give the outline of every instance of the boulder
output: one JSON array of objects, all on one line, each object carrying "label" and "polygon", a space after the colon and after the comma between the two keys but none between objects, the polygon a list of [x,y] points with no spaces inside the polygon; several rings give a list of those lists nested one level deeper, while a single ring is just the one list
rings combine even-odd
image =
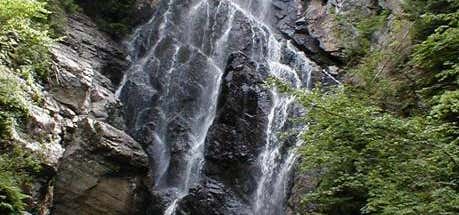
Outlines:
[{"label": "boulder", "polygon": [[245,206],[235,197],[236,195],[230,190],[226,189],[224,185],[214,180],[210,179],[206,179],[202,184],[196,187],[191,189],[190,194],[183,198],[178,204],[178,210],[176,211],[176,215],[186,215],[190,214],[201,215],[205,214],[208,215],[248,215],[252,214],[249,207]]},{"label": "boulder", "polygon": [[75,214],[75,210],[80,214],[143,214],[145,210],[145,202],[148,191],[146,184],[148,169],[148,158],[140,145],[125,133],[105,123],[86,118],[80,122],[67,143],[66,151],[59,167],[55,182],[54,203],[52,213],[57,215],[64,214]]}]

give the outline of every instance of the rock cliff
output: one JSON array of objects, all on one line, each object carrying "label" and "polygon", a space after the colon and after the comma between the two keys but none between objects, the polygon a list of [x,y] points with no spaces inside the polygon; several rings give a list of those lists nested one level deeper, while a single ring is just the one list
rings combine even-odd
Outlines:
[{"label": "rock cliff", "polygon": [[[316,85],[336,85],[342,78],[341,71],[346,60],[345,45],[336,29],[340,25],[335,14],[346,14],[359,7],[364,14],[373,14],[382,9],[398,11],[398,4],[391,1],[364,0],[360,1],[322,0],[273,0],[268,6],[274,14],[269,18],[274,33],[265,25],[231,4],[226,5],[207,1],[206,28],[202,30],[202,17],[185,7],[190,1],[179,2],[175,10],[190,13],[193,18],[184,22],[164,0],[137,1],[131,25],[145,23],[144,27],[136,30],[128,46],[100,29],[95,22],[99,8],[94,8],[91,1],[79,1],[87,13],[79,12],[68,16],[68,22],[64,29],[65,38],[52,46],[54,76],[44,88],[44,107],[32,107],[30,123],[26,127],[29,136],[45,136],[48,141],[44,145],[30,140],[18,133],[16,138],[31,150],[44,154],[44,169],[33,190],[34,207],[39,208],[39,214],[161,214],[176,199],[175,214],[223,214],[246,215],[254,214],[253,198],[263,187],[259,183],[263,169],[259,164],[266,142],[274,132],[285,132],[295,126],[286,118],[303,113],[298,108],[277,103],[288,103],[263,86],[266,78],[273,75],[269,70],[276,65],[283,76],[291,70],[303,71],[295,77],[285,76],[286,81],[302,87],[312,87]],[[314,173],[306,174],[281,170],[291,168],[289,153],[296,139],[290,136],[284,140],[276,140],[283,146],[268,152],[281,154],[272,162],[285,162],[270,173],[287,180],[269,182],[283,187],[288,198],[284,200],[288,214],[297,214],[302,195],[315,187]],[[278,47],[280,57],[273,62],[258,59],[272,57],[269,49],[272,41],[288,41]],[[285,118],[276,130],[270,130],[276,113]],[[389,32],[381,32],[374,43],[381,44],[390,36]],[[202,176],[195,179],[193,174],[183,172],[198,169]],[[115,94],[120,84],[124,87],[119,93],[124,105]],[[209,126],[205,134],[195,131]],[[196,151],[202,141],[202,154]],[[216,91],[214,96],[205,93],[210,90]],[[131,77],[127,80],[122,80],[126,73]],[[183,158],[194,160],[195,164],[191,164]],[[190,31],[190,36],[181,34]],[[270,33],[276,36],[265,38]]]},{"label": "rock cliff", "polygon": [[[92,19],[83,13],[77,12],[67,16],[63,34],[63,39],[53,44],[51,50],[53,75],[46,85],[42,87],[44,106],[31,106],[31,116],[25,131],[16,133],[15,138],[29,150],[41,157],[43,169],[35,178],[33,187],[30,192],[33,201],[28,205],[37,214],[146,214],[146,202],[149,198],[148,177],[149,167],[147,155],[139,144],[123,131],[125,127],[120,108],[122,104],[115,98],[115,92],[129,63],[124,45],[99,29]],[[142,3],[152,6],[153,2],[139,1],[138,12],[151,17],[151,10],[146,10]]]}]

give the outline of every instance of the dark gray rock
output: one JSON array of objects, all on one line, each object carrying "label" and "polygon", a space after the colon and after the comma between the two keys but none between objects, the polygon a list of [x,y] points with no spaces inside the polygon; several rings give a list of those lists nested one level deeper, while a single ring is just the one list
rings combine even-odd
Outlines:
[{"label": "dark gray rock", "polygon": [[249,208],[240,202],[234,193],[230,190],[226,189],[224,185],[214,180],[210,179],[206,179],[202,184],[196,187],[191,189],[190,194],[183,198],[178,204],[179,209],[175,212],[178,215],[248,215],[252,214]]},{"label": "dark gray rock", "polygon": [[[247,174],[251,171],[257,171],[255,163],[260,149],[264,143],[265,134],[271,103],[271,96],[268,90],[263,87],[263,81],[268,76],[262,65],[258,68],[244,53],[238,52],[230,55],[223,77],[220,96],[219,97],[216,118],[209,131],[206,142],[204,176],[200,183],[191,189],[188,195],[180,200],[176,212],[178,214],[193,214],[198,215],[207,214],[211,215],[252,214],[248,201],[255,188],[256,182],[253,174]],[[164,207],[172,201],[163,193],[158,193],[157,197],[153,197],[153,211],[159,214],[164,212]],[[178,146],[187,144],[183,143],[173,147],[171,151],[182,151]]]},{"label": "dark gray rock", "polygon": [[249,178],[253,174],[246,174],[254,169],[252,169],[260,149],[264,143],[266,135],[265,133],[271,104],[271,100],[269,91],[263,87],[263,82],[267,75],[261,71],[257,70],[255,65],[248,57],[241,53],[235,53],[230,56],[223,78],[221,93],[218,102],[217,116],[208,134],[205,156],[207,161],[205,170],[206,175],[217,179],[224,182],[224,184],[232,188],[241,195],[250,194],[255,183],[253,178]]}]

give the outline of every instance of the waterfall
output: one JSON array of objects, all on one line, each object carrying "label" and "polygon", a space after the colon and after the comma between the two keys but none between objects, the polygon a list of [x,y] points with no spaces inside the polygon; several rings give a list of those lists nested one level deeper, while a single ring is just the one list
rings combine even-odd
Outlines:
[{"label": "waterfall", "polygon": [[[238,51],[243,52],[259,65],[263,65],[269,69],[269,74],[287,82],[296,87],[309,87],[312,61],[276,33],[268,21],[272,7],[272,0],[160,0],[156,12],[148,22],[138,28],[127,43],[131,63],[131,67],[126,73],[116,94],[126,105],[126,122],[129,132],[137,139],[144,144],[151,159],[154,184],[153,190],[170,199],[164,214],[168,215],[175,214],[178,204],[200,180],[205,160],[204,155],[207,133],[215,118],[221,81],[228,57],[232,53]],[[296,159],[296,150],[300,143],[288,148],[279,137],[279,132],[285,131],[290,109],[294,98],[279,93],[276,89],[271,89],[272,105],[266,129],[266,141],[257,160],[257,165],[260,171],[255,192],[250,194],[253,198],[251,206],[255,215],[284,214],[290,171]]]}]

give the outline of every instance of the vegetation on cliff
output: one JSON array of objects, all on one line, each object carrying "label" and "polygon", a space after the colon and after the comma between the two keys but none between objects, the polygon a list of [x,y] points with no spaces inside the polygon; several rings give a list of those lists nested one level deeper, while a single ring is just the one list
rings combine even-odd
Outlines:
[{"label": "vegetation on cliff", "polygon": [[[292,90],[280,83],[274,83],[295,96],[309,111],[303,122],[309,123],[309,129],[302,134],[307,143],[302,149],[302,168],[305,172],[318,174],[319,180],[316,190],[306,195],[304,199],[304,214],[404,214],[408,215],[429,214],[459,214],[459,208],[459,60],[459,0],[410,0],[406,2],[403,14],[395,15],[391,25],[379,23],[381,17],[388,17],[386,11],[363,22],[348,23],[359,28],[361,38],[353,48],[362,48],[362,50],[350,50],[349,63],[346,74],[347,84],[325,92],[318,90],[308,92]],[[391,35],[397,35],[389,44],[374,46],[370,45],[371,37],[378,33],[382,26],[390,28]],[[397,34],[404,29],[409,29],[408,33]],[[376,29],[374,23],[381,27]],[[371,21],[372,25],[366,25]]]},{"label": "vegetation on cliff", "polygon": [[45,2],[28,0],[2,0],[0,4],[0,214],[19,214],[24,208],[23,200],[26,196],[22,193],[21,189],[26,187],[30,177],[38,168],[37,159],[22,150],[16,143],[15,139],[16,133],[22,131],[29,115],[28,107],[32,104],[39,104],[41,99],[39,83],[45,81],[49,71],[50,61],[49,47],[52,41],[48,33],[47,17],[49,12],[45,8]]},{"label": "vegetation on cliff", "polygon": [[30,194],[32,190],[32,179],[36,177],[39,172],[41,160],[38,152],[32,154],[25,146],[33,140],[40,143],[47,140],[38,139],[28,134],[32,116],[31,108],[44,106],[43,89],[49,82],[49,78],[54,78],[50,48],[53,42],[61,40],[67,25],[68,18],[71,14],[82,11],[94,18],[100,28],[118,38],[125,36],[131,23],[128,13],[133,13],[135,1],[131,0],[120,1],[48,0],[0,0],[0,214],[20,214],[25,210],[29,211],[35,206],[33,200],[25,194]]},{"label": "vegetation on cliff", "polygon": [[[128,34],[132,27],[139,23],[134,23],[132,16],[135,10],[136,0],[75,0],[75,2],[79,4],[86,14],[87,14],[93,18],[100,29],[110,34],[113,38],[117,39],[121,39]],[[73,0],[65,0],[69,2]]]}]

